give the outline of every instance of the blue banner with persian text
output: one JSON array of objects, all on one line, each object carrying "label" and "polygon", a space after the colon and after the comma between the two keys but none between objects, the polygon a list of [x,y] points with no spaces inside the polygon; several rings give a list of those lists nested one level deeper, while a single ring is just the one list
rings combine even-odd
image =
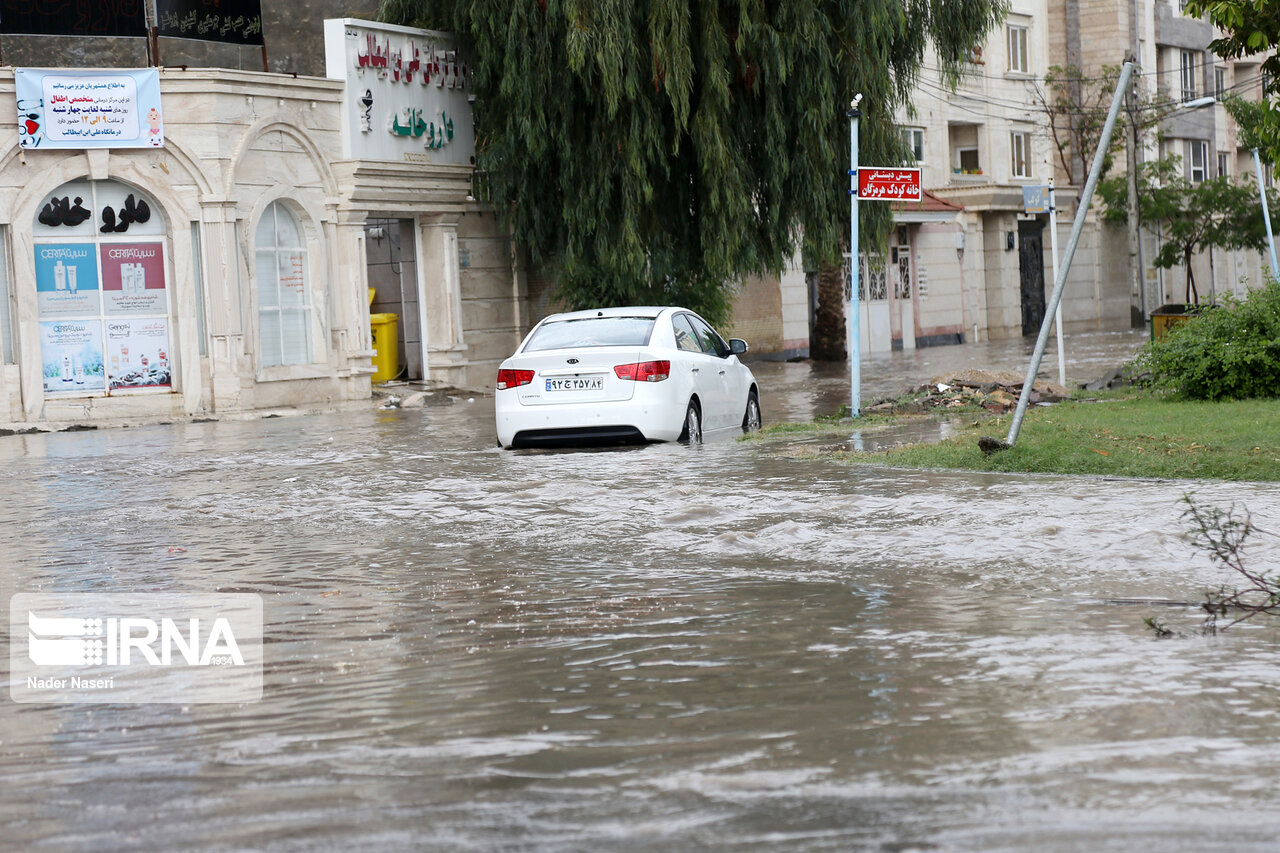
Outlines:
[{"label": "blue banner with persian text", "polygon": [[164,135],[158,69],[73,70],[15,69],[15,80],[20,144],[24,149],[45,148],[77,149],[164,147]]}]

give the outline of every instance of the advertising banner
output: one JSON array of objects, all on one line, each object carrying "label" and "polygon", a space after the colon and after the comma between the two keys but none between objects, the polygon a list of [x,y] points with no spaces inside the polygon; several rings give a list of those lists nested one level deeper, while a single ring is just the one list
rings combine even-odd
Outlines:
[{"label": "advertising banner", "polygon": [[66,149],[163,147],[164,141],[158,70],[54,71],[21,68],[14,71],[20,146],[24,148],[61,148]]},{"label": "advertising banner", "polygon": [[18,35],[98,36],[103,37],[146,37],[145,0],[94,0],[90,2],[73,2],[50,0],[35,2],[28,0],[0,0],[0,33]]},{"label": "advertising banner", "polygon": [[62,244],[40,244],[35,247],[35,265],[38,315],[42,318],[71,317],[99,313],[99,288],[94,244]]},{"label": "advertising banner", "polygon": [[96,320],[63,320],[40,323],[41,348],[44,392],[48,394],[75,394],[100,393],[106,389],[102,352],[102,321]]},{"label": "advertising banner", "polygon": [[169,359],[168,322],[163,318],[142,319],[109,319],[105,321],[108,389],[114,392],[121,389],[154,390],[168,390],[171,386],[171,371]]},{"label": "advertising banner", "polygon": [[158,35],[167,37],[222,42],[248,46],[263,44],[261,7],[259,0],[220,0],[214,5],[205,0],[157,0]]},{"label": "advertising banner", "polygon": [[100,245],[103,290],[104,314],[110,315],[166,314],[167,306],[162,243],[108,244]]}]

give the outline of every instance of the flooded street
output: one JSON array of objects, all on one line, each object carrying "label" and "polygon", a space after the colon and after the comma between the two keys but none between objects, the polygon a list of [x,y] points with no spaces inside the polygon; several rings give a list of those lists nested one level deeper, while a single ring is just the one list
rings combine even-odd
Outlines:
[{"label": "flooded street", "polygon": [[[1180,511],[1189,483],[900,471],[778,458],[736,441],[592,451],[501,451],[494,446],[492,398],[439,407],[0,438],[1,591],[256,592],[265,604],[264,698],[248,705],[24,705],[0,698],[0,850],[730,850],[875,851],[1274,850],[1280,823],[1275,767],[1280,757],[1280,625],[1264,621],[1203,638],[1195,610],[1150,601],[1195,602],[1229,578],[1191,547]],[[767,421],[800,420],[847,402],[847,380],[837,367],[756,364]],[[952,366],[1025,370],[1025,354],[976,346],[898,354],[864,365],[864,397],[892,393]],[[1210,483],[1193,486],[1203,503],[1246,503],[1262,527],[1279,528],[1280,496],[1274,486]],[[1069,377],[1096,377],[1134,337],[1077,356]],[[1186,636],[1158,641],[1142,621],[1154,615]],[[1274,540],[1260,540],[1257,563],[1276,569]]]}]

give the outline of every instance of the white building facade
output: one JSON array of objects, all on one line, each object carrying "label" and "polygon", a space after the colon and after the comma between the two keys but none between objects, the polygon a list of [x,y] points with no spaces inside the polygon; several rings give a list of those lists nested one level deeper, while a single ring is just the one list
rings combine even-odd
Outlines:
[{"label": "white building facade", "polygon": [[[914,100],[914,113],[904,108],[895,118],[921,169],[923,186],[955,209],[948,211],[938,204],[897,210],[889,277],[913,280],[886,289],[909,292],[914,303],[914,335],[918,345],[1007,338],[1038,333],[1052,283],[1048,213],[1025,213],[1024,189],[1045,186],[1053,176],[1055,151],[1041,92],[1051,64],[1049,4],[1040,0],[1015,0],[1003,24],[991,32],[984,43],[974,47],[959,87],[951,92],[941,80],[935,60],[927,60]],[[1127,324],[1127,303],[1110,278],[1103,258],[1113,237],[1092,218],[1081,237],[1062,304],[1066,330],[1109,328]],[[1060,245],[1065,245],[1074,212],[1074,191],[1058,181],[1057,203]],[[902,347],[911,347],[904,328]]]},{"label": "white building facade", "polygon": [[[1180,155],[1187,179],[1203,180],[1223,174],[1246,179],[1254,174],[1250,151],[1239,148],[1233,123],[1220,103],[1201,109],[1177,109],[1180,103],[1233,91],[1252,98],[1261,93],[1257,58],[1227,63],[1206,49],[1215,32],[1208,23],[1185,17],[1177,0],[1014,0],[1003,24],[974,49],[960,86],[953,93],[942,84],[935,60],[927,60],[914,99],[914,111],[901,109],[895,119],[922,170],[922,185],[941,199],[964,208],[948,215],[935,204],[900,209],[885,269],[886,287],[867,292],[863,340],[870,349],[910,347],[912,334],[900,322],[911,308],[917,345],[1029,335],[1038,332],[1052,280],[1047,213],[1026,214],[1022,188],[1056,183],[1059,247],[1067,245],[1085,168],[1078,160],[1069,173],[1058,160],[1044,80],[1052,66],[1081,68],[1086,77],[1102,77],[1104,66],[1119,66],[1127,56],[1136,56],[1135,85],[1147,100],[1165,104],[1159,132],[1146,133],[1138,155],[1143,161],[1170,153]],[[1186,269],[1157,270],[1151,263],[1161,243],[1155,227],[1145,226],[1131,269],[1129,236],[1123,226],[1104,225],[1098,215],[1103,202],[1094,196],[1061,300],[1066,332],[1141,326],[1160,305],[1185,300]],[[1196,257],[1194,270],[1202,301],[1228,291],[1238,295],[1261,279],[1265,256],[1254,251],[1214,251]],[[1115,156],[1109,176],[1125,173],[1125,156]]]}]

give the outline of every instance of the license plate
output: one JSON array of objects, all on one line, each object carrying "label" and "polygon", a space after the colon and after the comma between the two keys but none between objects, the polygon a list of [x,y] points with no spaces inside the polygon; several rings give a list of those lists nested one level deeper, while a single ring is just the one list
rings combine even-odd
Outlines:
[{"label": "license plate", "polygon": [[560,391],[584,391],[603,390],[604,382],[604,376],[590,376],[583,377],[547,378],[545,382],[547,392]]}]

